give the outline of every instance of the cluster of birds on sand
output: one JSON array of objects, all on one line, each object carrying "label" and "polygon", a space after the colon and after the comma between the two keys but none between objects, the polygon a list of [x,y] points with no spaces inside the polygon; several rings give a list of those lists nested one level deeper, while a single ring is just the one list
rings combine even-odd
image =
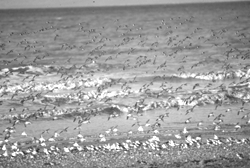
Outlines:
[{"label": "cluster of birds on sand", "polygon": [[[192,122],[194,111],[200,106],[214,104],[215,108],[213,111],[220,109],[226,103],[241,103],[241,107],[235,110],[229,108],[215,116],[215,112],[208,113],[207,119],[213,118],[213,131],[222,131],[223,118],[229,113],[237,112],[238,116],[242,115],[242,122],[233,124],[235,131],[239,131],[242,127],[250,124],[249,111],[246,107],[249,102],[249,79],[250,75],[249,66],[246,62],[250,57],[250,50],[238,48],[226,40],[228,36],[238,40],[240,46],[248,46],[250,42],[248,35],[243,31],[223,28],[219,30],[209,30],[207,38],[203,35],[208,28],[204,27],[196,27],[186,35],[179,35],[174,31],[182,31],[186,26],[196,22],[196,17],[183,18],[180,17],[160,20],[158,24],[152,27],[155,37],[144,33],[145,27],[138,24],[124,24],[118,19],[113,22],[113,27],[117,40],[113,40],[105,31],[107,27],[90,28],[84,23],[80,23],[71,27],[58,27],[49,21],[39,30],[21,32],[12,32],[6,35],[5,31],[1,31],[0,37],[8,41],[0,43],[0,49],[5,59],[1,59],[0,64],[7,68],[1,68],[0,75],[0,107],[5,107],[6,113],[2,114],[1,121],[8,121],[8,126],[2,130],[0,144],[1,157],[11,157],[28,154],[31,159],[40,151],[47,155],[64,152],[83,151],[101,151],[122,150],[127,151],[133,148],[151,148],[155,150],[164,150],[165,148],[178,146],[183,149],[194,145],[198,148],[204,144],[211,145],[217,145],[229,143],[240,143],[249,144],[250,140],[246,138],[240,139],[219,137],[215,134],[213,138],[202,141],[200,136],[192,138],[187,127]],[[138,126],[136,133],[130,130],[125,134],[130,139],[135,134],[152,133],[150,139],[143,141],[133,141],[129,139],[120,143],[97,145],[83,145],[87,138],[81,132],[81,128],[86,124],[91,124],[91,118],[106,112],[108,115],[107,120],[111,122],[117,117],[127,115],[125,120],[134,120],[132,127]],[[31,139],[29,148],[25,142],[12,141],[18,126],[23,124],[26,129],[35,126],[36,120],[48,119],[57,120],[64,117],[72,117],[77,126],[72,130],[79,130],[79,134],[71,139],[74,143],[61,147],[55,144],[64,132],[70,131],[68,127],[55,131],[51,137],[45,139],[43,135],[52,133],[49,129],[44,130],[38,138],[28,134],[24,131],[20,135]],[[173,135],[175,139],[182,139],[185,143],[180,143],[170,140],[162,143],[156,135],[165,134],[162,125],[165,119],[171,116],[173,112],[167,110],[175,108],[179,110],[185,107],[189,107],[186,111],[186,118],[183,122],[186,126],[178,133]],[[38,40],[33,41],[28,38],[37,35],[45,35],[49,33],[59,53],[69,53],[73,51],[84,51],[86,55],[80,64],[78,58],[70,57],[65,61],[57,60],[43,42]],[[67,43],[60,44],[65,40],[63,36],[64,30],[73,31],[78,35],[83,34],[89,39],[77,44]],[[121,135],[116,125],[97,135],[98,142],[106,142],[108,137]],[[164,109],[165,113],[159,115],[155,121],[149,120],[142,123],[139,118],[149,111],[157,111],[157,109]],[[220,67],[221,71],[197,72],[187,73],[216,62]],[[192,78],[196,80],[201,79],[205,81],[205,85],[201,82],[191,83],[171,84],[171,81],[177,78]],[[220,59],[214,58],[213,54],[202,50],[201,42],[218,51],[223,49]],[[119,77],[107,77],[110,71],[115,73],[115,68],[124,75],[138,70],[138,74],[131,78]],[[184,53],[192,52],[193,55],[196,49],[202,58],[193,64],[187,63],[192,60],[192,56]],[[169,76],[161,72],[166,72],[174,60],[178,60],[178,65],[173,68],[176,73]],[[228,84],[218,84],[218,80],[234,79],[238,79]],[[133,85],[138,84],[144,77],[149,79],[135,90]],[[132,103],[123,105],[122,101],[135,96]],[[21,109],[14,106],[9,108],[7,101],[15,102]],[[76,106],[73,108],[64,108],[65,103]],[[41,79],[55,77],[54,81],[45,81]],[[13,76],[17,76],[23,80],[15,82]],[[202,129],[203,122],[198,122],[197,128]],[[232,62],[237,60],[241,63],[240,67]],[[20,39],[14,47],[10,49],[16,42],[16,36]],[[50,62],[49,66],[40,66],[46,62]],[[163,45],[168,46],[168,51],[164,50]],[[35,110],[34,104],[38,104],[39,108]],[[112,48],[112,54],[106,53]],[[66,91],[71,93],[61,93],[62,90]],[[146,71],[139,71],[145,67]],[[113,66],[113,62],[119,63]],[[119,99],[120,103],[114,103]],[[218,38],[220,43],[215,42]],[[89,51],[88,47],[92,47]]]},{"label": "cluster of birds on sand", "polygon": [[[3,152],[0,157],[12,157],[25,156],[31,159],[37,158],[39,154],[55,156],[59,154],[63,154],[80,152],[85,153],[108,153],[117,152],[128,153],[135,150],[147,150],[154,151],[169,152],[169,150],[176,148],[182,150],[188,149],[195,148],[199,149],[205,146],[209,146],[213,147],[218,146],[222,146],[243,145],[243,144],[248,145],[250,144],[250,138],[245,138],[239,139],[231,137],[226,138],[224,137],[219,137],[215,134],[213,138],[209,138],[203,141],[201,136],[193,137],[190,135],[186,136],[183,142],[177,142],[174,140],[161,141],[158,136],[154,135],[149,138],[145,140],[138,140],[128,139],[123,141],[110,143],[88,144],[82,143],[84,138],[80,133],[75,140],[69,143],[62,145],[63,144],[52,143],[56,141],[52,138],[46,139],[42,136],[39,138],[33,140],[32,145],[27,146],[17,142],[11,144],[9,143],[2,143],[1,150]],[[240,159],[242,159],[245,157],[240,153],[236,152],[236,156]],[[55,134],[54,137],[60,136]],[[100,142],[103,142],[101,138]]]}]

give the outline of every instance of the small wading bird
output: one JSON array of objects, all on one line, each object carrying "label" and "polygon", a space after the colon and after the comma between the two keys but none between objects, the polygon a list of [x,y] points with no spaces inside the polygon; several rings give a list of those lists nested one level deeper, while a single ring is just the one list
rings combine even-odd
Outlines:
[{"label": "small wading bird", "polygon": [[191,122],[191,118],[193,117],[188,118],[185,122],[185,124],[187,124]]}]

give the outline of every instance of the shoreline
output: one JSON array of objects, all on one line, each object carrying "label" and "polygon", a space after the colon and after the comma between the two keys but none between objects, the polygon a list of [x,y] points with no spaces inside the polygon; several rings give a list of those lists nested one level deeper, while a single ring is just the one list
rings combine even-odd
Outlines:
[{"label": "shoreline", "polygon": [[[150,138],[146,140],[138,140],[134,139],[109,143],[104,142],[95,144],[83,145],[73,142],[69,145],[59,146],[61,145],[42,146],[38,148],[31,148],[21,151],[17,150],[15,158],[12,156],[0,157],[0,162],[3,167],[44,167],[48,166],[59,167],[134,167],[201,167],[211,166],[234,167],[246,167],[250,165],[250,157],[249,153],[250,143],[250,139],[232,139],[226,143],[218,139],[210,139],[208,143],[204,144],[200,143],[197,138],[186,138],[185,143],[177,143],[173,140],[165,141],[159,141],[158,137],[154,135]],[[17,153],[22,151],[22,154]]]}]

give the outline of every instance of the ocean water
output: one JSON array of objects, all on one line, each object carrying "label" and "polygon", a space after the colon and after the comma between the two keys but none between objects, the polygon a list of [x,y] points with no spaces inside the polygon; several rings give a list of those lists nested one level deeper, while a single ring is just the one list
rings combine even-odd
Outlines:
[{"label": "ocean water", "polygon": [[[73,137],[80,133],[84,135],[97,135],[117,127],[121,134],[130,131],[138,132],[137,128],[141,125],[149,134],[156,129],[163,131],[167,134],[178,133],[185,127],[192,132],[210,132],[215,133],[236,132],[242,135],[247,135],[249,120],[249,104],[250,94],[249,90],[250,64],[250,23],[249,2],[228,3],[191,4],[173,5],[88,8],[43,9],[0,10],[0,133],[0,139],[17,140],[40,136],[44,130],[51,130],[44,137],[51,137],[56,132],[62,132],[62,137]],[[12,127],[16,131],[9,138],[4,130],[8,127]],[[169,117],[159,120],[159,116],[167,113]],[[242,130],[234,129],[237,124],[241,124]],[[29,136],[20,135],[24,130]],[[207,117],[212,111],[213,117]],[[146,128],[146,122],[152,125]],[[153,127],[159,123],[162,127]],[[126,117],[130,113],[134,117]],[[216,132],[215,127],[221,127]],[[30,126],[24,123],[31,122]],[[84,124],[88,119],[90,123]],[[185,122],[188,118],[191,122]]]}]

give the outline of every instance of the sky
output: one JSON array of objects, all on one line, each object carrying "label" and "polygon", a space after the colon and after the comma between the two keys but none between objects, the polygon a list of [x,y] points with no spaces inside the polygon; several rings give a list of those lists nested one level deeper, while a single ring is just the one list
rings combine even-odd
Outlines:
[{"label": "sky", "polygon": [[78,7],[99,6],[114,6],[135,5],[140,5],[159,4],[165,4],[180,3],[184,3],[205,2],[213,2],[234,1],[238,1],[236,0],[0,0],[0,9],[31,8],[44,8],[65,7]]}]

